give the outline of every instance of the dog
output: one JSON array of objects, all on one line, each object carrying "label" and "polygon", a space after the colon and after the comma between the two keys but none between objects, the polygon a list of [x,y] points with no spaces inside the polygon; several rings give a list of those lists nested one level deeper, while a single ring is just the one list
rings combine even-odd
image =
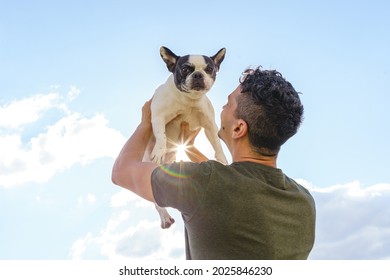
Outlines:
[{"label": "dog", "polygon": [[[215,159],[224,164],[228,164],[224,154],[218,134],[218,128],[215,122],[215,116],[214,109],[210,101],[206,95],[215,82],[217,73],[225,56],[226,49],[222,48],[214,56],[194,55],[177,56],[169,49],[165,47],[160,47],[160,54],[168,69],[172,73],[168,78],[166,82],[162,84],[156,89],[151,102],[151,119],[154,138],[149,142],[149,146],[144,158],[159,164],[165,164],[175,161],[177,147],[180,143],[181,124],[186,121],[189,125],[189,130],[194,131],[203,127],[206,136],[215,151]],[[162,228],[168,228],[174,223],[174,219],[170,216],[166,209],[155,205],[160,215]]]}]

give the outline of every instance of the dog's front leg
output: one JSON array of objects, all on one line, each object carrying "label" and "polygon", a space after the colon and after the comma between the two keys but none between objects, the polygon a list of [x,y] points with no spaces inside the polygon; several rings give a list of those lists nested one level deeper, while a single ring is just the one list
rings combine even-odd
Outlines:
[{"label": "dog's front leg", "polygon": [[218,128],[216,124],[212,122],[208,122],[204,124],[204,131],[207,138],[211,144],[215,152],[215,156],[216,160],[224,164],[227,164],[227,160],[223,152],[222,146],[220,140],[218,136]]},{"label": "dog's front leg", "polygon": [[166,124],[165,119],[161,118],[154,118],[156,119],[152,119],[153,135],[154,134],[156,140],[155,145],[151,154],[151,158],[153,162],[160,164],[164,163],[165,154],[167,153],[167,145],[166,128]]}]

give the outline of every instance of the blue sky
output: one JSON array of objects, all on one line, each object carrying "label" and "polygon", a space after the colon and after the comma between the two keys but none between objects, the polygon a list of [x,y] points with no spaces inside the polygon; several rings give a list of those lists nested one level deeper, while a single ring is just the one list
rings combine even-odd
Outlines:
[{"label": "blue sky", "polygon": [[[179,55],[191,53],[213,55],[223,46],[228,50],[214,87],[208,94],[215,108],[217,125],[221,109],[228,95],[237,85],[240,74],[246,67],[261,65],[265,69],[277,69],[302,93],[301,98],[305,108],[305,120],[297,135],[282,147],[278,163],[285,172],[311,190],[317,202],[318,219],[316,244],[311,259],[390,259],[390,229],[389,214],[390,186],[389,157],[390,119],[387,108],[390,101],[390,18],[390,5],[385,1],[199,1],[191,3],[180,1],[0,1],[0,178],[0,259],[114,259],[123,258],[168,259],[183,258],[183,227],[177,212],[170,210],[178,222],[174,228],[164,231],[159,229],[159,218],[152,205],[113,185],[110,179],[111,168],[115,157],[140,120],[141,107],[152,95],[155,88],[167,78],[169,73],[159,55],[159,47],[165,45]],[[197,143],[211,156],[201,134]]]}]

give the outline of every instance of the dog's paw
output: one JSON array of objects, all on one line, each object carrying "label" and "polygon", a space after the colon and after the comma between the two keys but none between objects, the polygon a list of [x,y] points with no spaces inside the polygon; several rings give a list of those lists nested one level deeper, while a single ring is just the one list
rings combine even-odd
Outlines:
[{"label": "dog's paw", "polygon": [[161,227],[162,229],[166,229],[170,228],[173,223],[175,223],[175,220],[170,216],[168,217],[163,218],[165,219],[161,219]]},{"label": "dog's paw", "polygon": [[152,152],[151,155],[151,159],[152,161],[158,163],[156,164],[160,164],[164,163],[166,151],[166,149],[160,148],[155,147]]},{"label": "dog's paw", "polygon": [[160,216],[161,222],[161,227],[162,229],[166,229],[170,227],[175,221],[170,215],[166,209],[167,208],[159,207],[156,203],[155,205],[156,209],[158,212]]}]

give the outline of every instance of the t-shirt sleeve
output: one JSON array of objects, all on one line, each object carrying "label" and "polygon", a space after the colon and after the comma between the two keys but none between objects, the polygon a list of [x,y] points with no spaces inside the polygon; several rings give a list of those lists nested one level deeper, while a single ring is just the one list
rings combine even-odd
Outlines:
[{"label": "t-shirt sleeve", "polygon": [[211,165],[207,162],[202,163],[182,162],[177,162],[167,165],[163,165],[155,169],[152,174],[151,179],[152,188],[154,197],[157,204],[162,207],[170,207],[178,209],[183,214],[187,216],[192,216],[197,209],[203,197],[209,181],[211,172]]}]

